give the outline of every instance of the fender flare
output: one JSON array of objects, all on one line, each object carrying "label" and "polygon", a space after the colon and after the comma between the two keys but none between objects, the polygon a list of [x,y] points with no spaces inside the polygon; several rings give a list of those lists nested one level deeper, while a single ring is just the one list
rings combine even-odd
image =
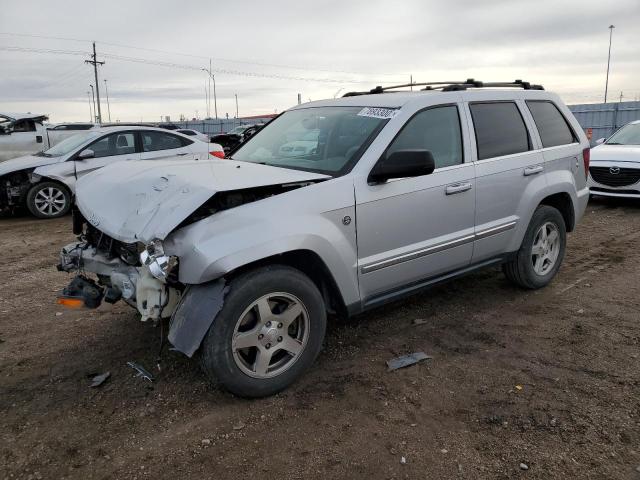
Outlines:
[{"label": "fender flare", "polygon": [[191,358],[198,349],[207,333],[224,304],[224,298],[229,289],[224,278],[221,278],[213,281],[189,286],[185,292],[171,318],[168,339],[175,349]]}]

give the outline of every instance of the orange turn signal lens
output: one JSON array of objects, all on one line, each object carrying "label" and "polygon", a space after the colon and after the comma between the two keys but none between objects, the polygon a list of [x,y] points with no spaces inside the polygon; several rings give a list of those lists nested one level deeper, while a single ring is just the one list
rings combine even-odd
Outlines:
[{"label": "orange turn signal lens", "polygon": [[210,152],[211,155],[216,157],[219,158],[224,159],[225,157],[224,151],[214,151]]},{"label": "orange turn signal lens", "polygon": [[83,298],[66,297],[57,297],[56,303],[64,306],[68,308],[75,308],[73,309],[83,308],[85,305]]}]

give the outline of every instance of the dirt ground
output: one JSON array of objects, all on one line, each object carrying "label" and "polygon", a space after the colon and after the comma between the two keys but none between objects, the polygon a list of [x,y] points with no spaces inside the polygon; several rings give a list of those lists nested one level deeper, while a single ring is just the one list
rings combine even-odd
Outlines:
[{"label": "dirt ground", "polygon": [[[70,278],[54,269],[60,245],[73,239],[69,218],[43,222],[28,218],[0,218],[0,241],[3,253],[0,281],[0,479],[72,478],[77,479],[279,478],[456,479],[532,478],[541,479],[640,479],[640,202],[593,200],[578,230],[570,235],[567,258],[554,284],[538,292],[522,291],[508,284],[498,269],[480,272],[348,321],[331,321],[325,348],[314,368],[289,390],[275,397],[251,401],[239,399],[206,382],[196,363],[175,352],[165,352],[161,373],[155,367],[160,331],[138,321],[135,312],[124,305],[104,306],[95,311],[64,311],[54,304],[55,295]],[[398,355],[422,350],[434,358],[402,370],[387,373],[385,361]],[[126,361],[137,361],[158,376],[153,384],[135,376]],[[100,388],[89,388],[89,375],[109,371],[112,377]],[[425,319],[425,324],[413,325],[413,319]]]}]

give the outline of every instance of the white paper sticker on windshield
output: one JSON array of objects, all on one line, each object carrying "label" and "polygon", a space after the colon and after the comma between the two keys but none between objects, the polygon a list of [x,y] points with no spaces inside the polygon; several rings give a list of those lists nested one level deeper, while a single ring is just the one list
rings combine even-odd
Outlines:
[{"label": "white paper sticker on windshield", "polygon": [[399,112],[399,110],[391,108],[377,107],[364,107],[357,115],[361,116],[384,119],[390,119],[396,116]]}]

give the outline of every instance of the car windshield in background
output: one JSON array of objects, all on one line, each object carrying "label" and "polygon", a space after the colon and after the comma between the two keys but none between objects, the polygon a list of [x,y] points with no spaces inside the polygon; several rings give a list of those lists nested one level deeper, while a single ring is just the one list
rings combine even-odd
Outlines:
[{"label": "car windshield in background", "polygon": [[49,157],[57,157],[65,155],[71,152],[87,141],[100,135],[100,132],[92,131],[93,132],[79,133],[74,135],[62,141],[41,154],[44,156]]},{"label": "car windshield in background", "polygon": [[394,110],[385,108],[375,109],[359,107],[314,107],[316,108],[297,109],[286,112],[273,121],[233,154],[232,159],[281,167],[323,173],[335,176],[344,174],[350,170],[358,159],[362,151],[379,132],[393,114]]},{"label": "car windshield in background", "polygon": [[640,124],[628,124],[613,135],[606,141],[606,144],[613,145],[640,145]]}]

